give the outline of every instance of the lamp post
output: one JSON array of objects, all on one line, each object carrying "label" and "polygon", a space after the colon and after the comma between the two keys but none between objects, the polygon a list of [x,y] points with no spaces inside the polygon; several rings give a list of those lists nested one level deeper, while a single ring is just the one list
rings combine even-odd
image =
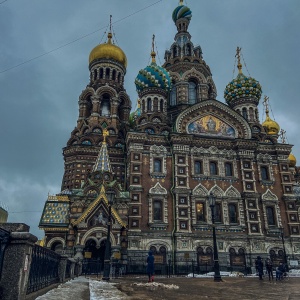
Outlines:
[{"label": "lamp post", "polygon": [[285,247],[284,234],[284,228],[282,227],[278,228],[280,229],[280,235],[282,242],[283,247],[284,261],[286,269],[286,271],[290,271],[289,270],[287,259],[286,251]]},{"label": "lamp post", "polygon": [[110,280],[110,266],[111,260],[110,262],[111,254],[111,244],[110,240],[111,224],[111,208],[114,201],[115,193],[112,191],[107,191],[108,205],[109,210],[108,213],[107,233],[106,245],[105,246],[104,266],[104,268],[102,280],[106,280],[106,281]]},{"label": "lamp post", "polygon": [[215,215],[214,210],[215,206],[216,198],[211,192],[208,197],[209,205],[211,209],[212,226],[213,230],[213,239],[214,257],[214,281],[218,282],[222,281],[222,279],[220,273],[220,269],[218,255],[217,243],[216,239],[215,224]]}]

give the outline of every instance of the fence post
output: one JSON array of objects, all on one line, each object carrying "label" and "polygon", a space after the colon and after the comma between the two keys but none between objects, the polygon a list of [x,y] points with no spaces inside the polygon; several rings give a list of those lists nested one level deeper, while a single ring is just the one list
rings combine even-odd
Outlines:
[{"label": "fence post", "polygon": [[21,300],[25,299],[27,288],[30,269],[31,261],[32,248],[37,240],[37,237],[33,235],[28,232],[10,232],[10,240],[6,247],[4,255],[2,270],[2,274],[0,284],[0,294],[2,300]]},{"label": "fence post", "polygon": [[59,266],[59,271],[58,269],[59,274],[59,278],[60,282],[64,282],[66,277],[66,272],[67,262],[68,256],[63,254],[62,254],[60,259]]}]

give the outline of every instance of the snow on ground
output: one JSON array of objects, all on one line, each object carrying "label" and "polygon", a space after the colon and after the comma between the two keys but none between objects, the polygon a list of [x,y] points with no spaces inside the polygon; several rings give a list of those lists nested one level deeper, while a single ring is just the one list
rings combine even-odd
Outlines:
[{"label": "snow on ground", "polygon": [[120,291],[111,283],[103,281],[90,280],[89,284],[90,290],[90,300],[119,300],[128,299],[128,298],[125,294]]},{"label": "snow on ground", "polygon": [[172,284],[166,284],[155,282],[151,282],[149,283],[134,283],[131,285],[142,287],[160,288],[169,289],[179,289],[179,286]]},{"label": "snow on ground", "polygon": [[44,295],[37,297],[36,300],[71,300],[69,299],[86,300],[78,297],[81,295],[89,289],[89,280],[83,277],[79,277],[77,278],[69,281],[63,284],[61,284],[56,288],[51,290],[47,293]]}]

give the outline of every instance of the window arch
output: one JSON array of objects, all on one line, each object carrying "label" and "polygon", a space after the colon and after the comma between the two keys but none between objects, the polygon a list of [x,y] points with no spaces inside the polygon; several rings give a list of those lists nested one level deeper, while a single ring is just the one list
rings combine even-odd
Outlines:
[{"label": "window arch", "polygon": [[148,112],[151,111],[151,105],[152,107],[151,103],[152,104],[151,98],[147,98],[147,110]]},{"label": "window arch", "polygon": [[170,97],[170,106],[175,106],[176,104],[176,95],[177,91],[176,90],[176,86],[173,86],[171,90]]},{"label": "window arch", "polygon": [[101,108],[100,106],[101,115],[104,116],[110,116],[110,96],[108,94],[104,94],[101,102]]},{"label": "window arch", "polygon": [[244,107],[242,110],[242,114],[245,119],[247,120],[248,119],[247,108]]},{"label": "window arch", "polygon": [[195,104],[197,99],[197,85],[194,81],[190,81],[189,84],[188,102],[190,104]]},{"label": "window arch", "polygon": [[105,79],[110,79],[110,69],[108,68],[106,68],[105,77]]}]

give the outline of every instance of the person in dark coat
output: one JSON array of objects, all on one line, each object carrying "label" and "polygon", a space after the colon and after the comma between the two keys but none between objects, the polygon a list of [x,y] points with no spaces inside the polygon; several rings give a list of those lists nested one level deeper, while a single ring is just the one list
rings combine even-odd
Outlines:
[{"label": "person in dark coat", "polygon": [[152,251],[149,251],[147,259],[147,271],[146,269],[148,276],[148,282],[153,282],[154,280],[154,257],[152,253]]},{"label": "person in dark coat", "polygon": [[281,280],[283,277],[284,272],[285,274],[285,267],[281,261],[280,263],[276,270],[276,281],[279,280]]},{"label": "person in dark coat", "polygon": [[256,263],[255,261],[256,265],[256,269],[258,273],[260,281],[261,280],[263,280],[262,275],[263,277],[263,262],[260,256],[257,256]]},{"label": "person in dark coat", "polygon": [[270,282],[271,278],[272,278],[273,281],[273,264],[271,260],[269,259],[267,259],[265,264],[267,272],[269,279]]}]

